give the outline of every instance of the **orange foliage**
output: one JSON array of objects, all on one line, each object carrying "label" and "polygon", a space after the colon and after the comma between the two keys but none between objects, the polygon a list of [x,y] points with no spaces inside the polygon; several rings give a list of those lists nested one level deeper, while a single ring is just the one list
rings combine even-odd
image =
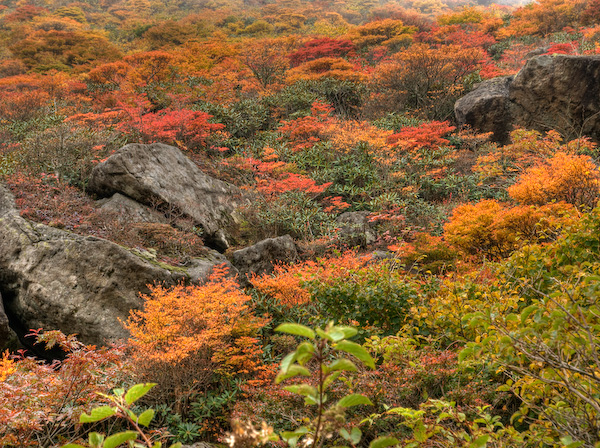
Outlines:
[{"label": "orange foliage", "polygon": [[597,145],[588,138],[580,138],[564,143],[560,134],[556,131],[549,131],[544,135],[538,131],[519,128],[510,133],[512,143],[498,148],[494,145],[487,145],[488,152],[483,152],[478,156],[476,165],[473,167],[473,171],[479,173],[482,178],[493,178],[521,172],[560,151],[568,154],[581,153],[591,153],[595,152]]},{"label": "orange foliage", "polygon": [[508,189],[510,196],[514,199],[524,204],[534,204],[541,205],[553,201],[564,201],[577,206],[595,207],[600,197],[600,171],[589,156],[577,155],[572,155],[559,151],[554,156],[539,164],[528,169],[519,179],[517,183]]},{"label": "orange foliage", "polygon": [[479,254],[495,259],[507,256],[513,251],[528,242],[537,241],[542,241],[555,237],[558,231],[575,213],[574,209],[571,205],[564,203],[549,204],[538,207],[525,206],[507,207],[494,200],[485,200],[475,204],[464,204],[455,208],[449,221],[444,227],[444,237],[448,242],[467,254]]},{"label": "orange foliage", "polygon": [[536,2],[530,3],[514,12],[509,24],[498,31],[497,36],[500,39],[538,34],[544,36],[550,33],[562,31],[566,27],[572,27],[576,26],[580,23],[582,14],[588,2],[581,0],[537,0]]},{"label": "orange foliage", "polygon": [[349,251],[337,257],[328,257],[287,266],[276,266],[273,274],[253,275],[250,280],[253,286],[260,292],[276,299],[279,304],[289,307],[309,304],[311,300],[309,292],[303,288],[304,283],[313,280],[318,280],[323,283],[327,283],[354,272],[367,265],[371,259],[371,256],[360,256],[355,252]]},{"label": "orange foliage", "polygon": [[11,355],[6,352],[0,355],[0,447],[57,446],[77,434],[79,415],[100,402],[98,392],[108,393],[111,387],[123,380],[128,372],[123,362],[123,353],[117,348],[97,348],[80,343],[72,336],[67,336],[57,331],[43,332],[37,330],[28,335],[36,338],[37,343],[43,344],[48,348],[56,347],[65,354],[65,359],[48,363],[35,359],[22,353]]},{"label": "orange foliage", "polygon": [[352,29],[349,35],[350,38],[358,48],[374,47],[379,45],[387,47],[394,51],[409,45],[412,41],[412,35],[416,32],[416,28],[411,26],[405,26],[401,20],[387,19],[370,22]]},{"label": "orange foliage", "polygon": [[342,58],[325,57],[303,63],[287,72],[286,81],[289,85],[301,80],[317,80],[325,78],[333,78],[341,80],[357,82],[366,80],[366,76],[358,71],[354,65]]},{"label": "orange foliage", "polygon": [[268,320],[252,315],[248,303],[250,297],[240,290],[234,280],[225,276],[227,270],[215,268],[214,272],[206,283],[198,286],[177,286],[170,288],[152,285],[150,294],[144,297],[144,309],[132,312],[125,325],[132,335],[128,341],[136,369],[144,380],[158,380],[164,394],[173,399],[184,400],[195,391],[206,388],[215,372],[225,375],[251,373],[259,367],[260,348],[255,334]]},{"label": "orange foliage", "polygon": [[372,88],[376,93],[373,99],[379,106],[383,105],[388,110],[402,110],[411,109],[419,112],[431,119],[446,119],[453,111],[454,102],[465,92],[465,78],[480,68],[485,53],[479,48],[464,48],[458,45],[448,45],[437,48],[422,44],[413,44],[408,48],[394,55],[387,61],[378,65],[375,69],[372,80]]}]

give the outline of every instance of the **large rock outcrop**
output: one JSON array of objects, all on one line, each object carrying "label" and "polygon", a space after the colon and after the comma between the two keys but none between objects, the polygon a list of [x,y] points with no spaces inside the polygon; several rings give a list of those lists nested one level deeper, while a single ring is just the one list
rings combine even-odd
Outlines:
[{"label": "large rock outcrop", "polygon": [[[22,219],[15,208],[12,196],[6,188],[0,185],[0,291],[6,313],[0,313],[0,327],[6,327],[5,317],[10,318],[11,327],[21,336],[31,328],[58,329],[66,333],[77,333],[84,343],[102,344],[127,336],[118,319],[126,319],[130,310],[141,306],[140,292],[148,292],[147,285],[157,282],[172,284],[187,278],[186,272],[178,270],[170,270],[135,255],[118,245],[95,237],[85,237]],[[0,339],[0,347],[10,341]],[[11,338],[10,334],[0,336],[4,338]]]},{"label": "large rock outcrop", "polygon": [[493,132],[495,140],[503,144],[509,141],[509,132],[515,127],[522,127],[544,131],[556,129],[563,135],[573,138],[582,135],[587,135],[600,143],[600,56],[574,56],[553,54],[537,56],[529,59],[523,68],[513,77],[503,77],[481,83],[478,88],[456,102],[455,113],[459,125],[468,125],[482,132]]},{"label": "large rock outcrop", "polygon": [[89,191],[101,197],[109,197],[116,193],[120,193],[141,203],[149,205],[159,204],[190,217],[203,227],[208,244],[222,250],[229,246],[227,228],[236,222],[236,209],[246,202],[238,188],[209,176],[204,173],[177,148],[158,143],[148,145],[138,144],[128,144],[94,168],[88,186]]}]

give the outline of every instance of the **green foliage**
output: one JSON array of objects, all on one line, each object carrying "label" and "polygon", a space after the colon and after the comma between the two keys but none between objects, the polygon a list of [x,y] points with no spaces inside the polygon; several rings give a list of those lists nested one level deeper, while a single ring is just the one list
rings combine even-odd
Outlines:
[{"label": "green foliage", "polygon": [[544,441],[566,435],[572,443],[579,442],[578,446],[593,447],[599,442],[600,426],[600,381],[597,375],[600,343],[600,311],[596,300],[600,285],[599,238],[600,209],[596,209],[569,229],[562,238],[546,247],[537,246],[527,247],[514,254],[502,268],[501,273],[505,280],[500,293],[503,297],[502,301],[466,316],[468,324],[482,336],[481,340],[469,343],[460,358],[487,356],[509,376],[505,389],[514,392],[522,401],[521,409],[513,416],[513,421],[528,423],[530,436],[537,440]]},{"label": "green foliage", "polygon": [[314,302],[320,305],[321,313],[344,323],[357,322],[363,331],[380,331],[384,334],[396,334],[403,325],[407,309],[414,301],[418,295],[418,289],[402,272],[395,270],[391,264],[376,264],[326,282],[314,281],[309,282],[307,286]]},{"label": "green foliage", "polygon": [[[289,379],[301,377],[313,377],[316,383],[316,387],[308,382],[300,382],[284,387],[285,391],[304,397],[305,406],[317,406],[315,418],[294,430],[282,432],[279,436],[291,447],[301,446],[322,447],[332,439],[338,439],[342,444],[344,440],[354,446],[359,443],[362,433],[358,427],[347,427],[345,420],[346,409],[362,405],[372,405],[371,401],[366,396],[359,394],[348,394],[330,405],[328,395],[336,382],[342,380],[341,374],[358,371],[357,365],[345,356],[350,355],[372,369],[376,368],[374,360],[363,346],[347,340],[357,334],[356,328],[334,325],[332,321],[323,329],[318,328],[314,329],[298,324],[281,324],[276,331],[298,336],[309,339],[297,345],[296,350],[288,354],[281,362],[280,371],[276,379],[277,384]],[[236,447],[235,434],[229,434],[232,439],[231,445]]]},{"label": "green foliage", "polygon": [[[111,404],[93,408],[89,414],[83,413],[80,417],[80,423],[95,423],[111,417],[116,417],[123,420],[134,429],[105,436],[97,432],[89,433],[87,448],[115,448],[126,443],[135,448],[161,448],[163,442],[154,440],[149,431],[145,430],[150,424],[154,417],[155,411],[149,408],[137,415],[132,409],[132,405],[145,396],[156,384],[152,383],[135,384],[126,391],[122,389],[113,389],[113,395],[99,394]],[[85,446],[77,443],[69,443],[61,448],[86,448]],[[174,443],[169,448],[180,448],[182,443]]]}]

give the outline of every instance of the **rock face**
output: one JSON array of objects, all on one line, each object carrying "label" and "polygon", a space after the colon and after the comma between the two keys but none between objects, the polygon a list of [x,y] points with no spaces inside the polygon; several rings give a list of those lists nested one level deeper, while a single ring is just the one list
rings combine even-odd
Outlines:
[{"label": "rock face", "polygon": [[12,329],[8,318],[5,312],[4,307],[2,302],[2,298],[0,295],[0,349],[7,349],[5,348],[13,349],[17,348],[18,344],[18,339],[16,333]]},{"label": "rock face", "polygon": [[226,228],[236,222],[236,209],[245,202],[239,189],[205,174],[177,148],[163,144],[157,143],[149,145],[130,144],[123,147],[115,154],[94,168],[88,187],[89,191],[101,197],[109,197],[116,193],[120,193],[138,202],[149,205],[158,204],[184,214],[192,218],[202,226],[209,244],[223,250],[229,246]]},{"label": "rock face", "polygon": [[494,133],[494,139],[503,144],[508,143],[509,133],[514,127],[522,127],[544,131],[555,129],[565,136],[573,138],[585,134],[600,143],[600,56],[573,56],[556,54],[536,56],[528,60],[524,67],[513,77],[504,77],[484,82],[475,90],[457,101],[455,105],[455,113],[459,125],[469,125],[480,131]]},{"label": "rock face", "polygon": [[232,256],[233,264],[240,272],[240,280],[243,282],[249,274],[259,274],[272,272],[275,264],[279,262],[288,263],[295,261],[298,255],[294,240],[288,235],[280,237],[266,239],[252,246],[233,252]]},{"label": "rock face", "polygon": [[[68,334],[77,333],[84,343],[101,344],[127,336],[118,319],[126,319],[130,310],[141,306],[140,292],[148,292],[147,285],[156,282],[172,284],[187,278],[184,272],[172,271],[153,264],[135,255],[118,245],[95,237],[84,237],[43,225],[32,223],[20,217],[14,206],[12,196],[7,189],[0,185],[0,288],[6,313],[11,319],[11,326],[19,333],[27,332],[31,328],[58,329]],[[0,339],[0,347],[8,342]],[[3,316],[0,312],[0,322]]]},{"label": "rock face", "polygon": [[493,132],[493,140],[504,143],[508,140],[509,133],[512,129],[512,122],[509,109],[509,87],[513,80],[512,76],[508,77],[500,77],[485,81],[479,85],[479,87],[462,98],[455,103],[455,114],[457,122],[461,125],[468,125],[481,132]]}]

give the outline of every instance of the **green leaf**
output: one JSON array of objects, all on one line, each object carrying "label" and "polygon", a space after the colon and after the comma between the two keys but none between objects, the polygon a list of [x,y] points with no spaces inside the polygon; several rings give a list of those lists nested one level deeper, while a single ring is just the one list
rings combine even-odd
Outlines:
[{"label": "green leaf", "polygon": [[[159,441],[155,442],[152,446],[152,448],[161,448],[162,446],[162,442]],[[181,445],[179,442],[178,443]]]},{"label": "green leaf", "polygon": [[424,424],[423,421],[419,420],[420,421],[417,421],[413,430],[413,434],[414,438],[417,442],[425,442],[427,439],[426,433],[426,429]]},{"label": "green leaf", "polygon": [[332,327],[327,333],[331,338],[334,342],[338,342],[344,339],[345,339],[345,332],[340,329],[337,327]]},{"label": "green leaf", "polygon": [[373,405],[370,399],[363,395],[359,394],[351,394],[344,397],[338,401],[337,406],[345,408],[351,407],[359,405]]},{"label": "green leaf", "polygon": [[180,448],[182,447],[182,443],[180,442],[178,442],[173,444],[169,447],[172,448]]},{"label": "green leaf", "polygon": [[340,376],[342,372],[340,371],[335,371],[326,377],[324,381],[322,386],[323,390],[325,390]]},{"label": "green leaf", "polygon": [[536,303],[525,308],[521,313],[521,323],[524,324],[527,319],[533,312],[537,311],[538,307]]},{"label": "green leaf", "polygon": [[300,324],[289,323],[285,323],[278,326],[275,330],[276,331],[309,338],[310,339],[315,339],[315,332],[309,328],[305,326]]},{"label": "green leaf", "polygon": [[289,368],[294,362],[297,355],[296,351],[294,351],[285,356],[281,362],[280,369],[281,369],[281,373],[286,373]]},{"label": "green leaf", "polygon": [[131,387],[126,393],[124,398],[127,405],[131,405],[138,400],[148,393],[157,383],[144,383],[142,384],[137,384]]},{"label": "green leaf", "polygon": [[90,414],[82,413],[79,420],[80,423],[87,423],[96,422],[115,415],[117,410],[109,406],[100,406],[102,407],[93,408]]},{"label": "green leaf", "polygon": [[135,440],[137,437],[137,431],[126,431],[124,432],[117,433],[106,438],[104,443],[103,448],[114,448],[130,440]]},{"label": "green leaf", "polygon": [[295,352],[296,354],[296,359],[299,364],[303,365],[310,360],[315,352],[315,347],[311,342],[305,341],[299,344]]},{"label": "green leaf", "polygon": [[100,447],[102,444],[104,440],[104,436],[102,434],[95,432],[91,432],[88,437],[89,445],[92,447]]},{"label": "green leaf", "polygon": [[366,349],[360,345],[350,341],[343,340],[335,344],[334,348],[345,352],[353,355],[357,358],[365,363],[369,367],[374,370],[375,364],[373,359]]},{"label": "green leaf", "polygon": [[472,355],[474,350],[472,346],[468,346],[465,348],[459,353],[458,358],[458,362],[463,362],[464,360]]},{"label": "green leaf", "polygon": [[337,329],[342,331],[344,333],[344,337],[347,339],[354,337],[358,332],[356,328],[348,326],[338,326]]},{"label": "green leaf", "polygon": [[350,433],[350,441],[353,445],[357,445],[360,441],[362,436],[362,431],[357,427],[353,427]]},{"label": "green leaf", "polygon": [[384,437],[380,437],[374,440],[370,443],[369,448],[388,448],[386,447],[394,446],[399,444],[399,440],[393,437],[385,436]]},{"label": "green leaf", "polygon": [[156,412],[152,409],[148,409],[141,414],[140,415],[137,420],[138,424],[139,424],[146,427],[149,425],[153,418]]},{"label": "green leaf", "polygon": [[61,448],[85,448],[84,446],[77,444],[74,443],[71,443],[61,446]]},{"label": "green leaf", "polygon": [[358,371],[357,367],[352,361],[342,358],[343,359],[338,359],[333,362],[325,368],[326,373],[337,371]]},{"label": "green leaf", "polygon": [[286,372],[281,372],[277,375],[276,380],[276,384],[278,384],[282,381],[286,379],[294,377],[299,375],[308,377],[311,376],[310,371],[304,367],[297,365],[293,365],[288,368]]},{"label": "green leaf", "polygon": [[482,435],[473,441],[469,446],[469,448],[485,448],[489,439],[490,435]]},{"label": "green leaf", "polygon": [[316,396],[317,394],[317,389],[314,387],[307,384],[301,384],[299,385],[293,385],[284,387],[284,390],[307,397],[308,396]]},{"label": "green leaf", "polygon": [[326,332],[319,328],[316,328],[316,333],[320,338],[325,339],[331,342],[334,342],[334,340],[332,336],[327,332]]}]

